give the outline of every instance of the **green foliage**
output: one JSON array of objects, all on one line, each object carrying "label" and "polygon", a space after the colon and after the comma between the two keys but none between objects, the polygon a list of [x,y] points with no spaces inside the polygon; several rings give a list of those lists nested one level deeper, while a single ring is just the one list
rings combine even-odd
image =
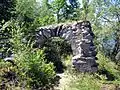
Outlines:
[{"label": "green foliage", "polygon": [[10,43],[9,38],[11,38],[11,32],[9,28],[9,26],[10,22],[8,22],[10,21],[6,22],[3,20],[1,24],[0,22],[1,27],[0,28],[0,40],[1,38],[0,43],[0,52],[3,53],[0,57],[2,58],[6,58],[4,57],[11,55],[8,53],[12,53],[11,52],[9,48],[11,47]]},{"label": "green foliage", "polygon": [[78,8],[79,6],[79,1],[77,0],[69,0],[69,2],[73,8]]},{"label": "green foliage", "polygon": [[12,18],[15,14],[14,10],[15,12],[15,8],[16,0],[1,0],[0,3],[0,22],[3,20],[7,21],[11,19],[11,16]]},{"label": "green foliage", "polygon": [[23,21],[24,21],[28,20],[33,19],[35,18],[36,10],[37,9],[36,6],[37,5],[35,1],[36,0],[16,0],[16,12],[18,16],[19,19],[23,19]]},{"label": "green foliage", "polygon": [[106,75],[108,81],[109,80],[119,80],[120,76],[120,70],[119,72],[118,67],[113,61],[112,62],[110,58],[105,56],[103,53],[100,52],[97,54],[98,60],[97,62],[99,63],[99,73],[105,75]]},{"label": "green foliage", "polygon": [[60,11],[64,6],[66,2],[65,0],[54,0],[51,5],[51,6],[53,10],[52,10],[55,15],[56,13],[56,18],[58,24],[60,21],[60,17],[59,19],[60,15]]},{"label": "green foliage", "polygon": [[[11,63],[0,60],[0,86],[3,89],[10,89],[19,90],[23,88],[26,90],[35,89],[49,89],[53,87],[56,81],[55,79],[56,75],[53,69],[61,69],[62,65],[63,58],[70,60],[65,61],[66,65],[71,66],[67,64],[71,63],[69,56],[66,56],[71,54],[71,48],[64,40],[56,38],[48,40],[44,46],[44,50],[34,49],[32,48],[33,46],[32,40],[34,40],[32,35],[34,34],[37,27],[55,23],[70,21],[75,20],[87,20],[91,21],[96,37],[95,38],[95,44],[97,45],[98,53],[97,58],[98,56],[99,69],[98,73],[94,75],[82,74],[76,76],[72,80],[69,90],[99,90],[102,83],[99,81],[120,81],[120,72],[119,67],[116,63],[112,62],[115,61],[114,58],[118,52],[120,47],[120,34],[119,30],[120,26],[120,9],[119,0],[82,0],[82,4],[79,6],[77,6],[77,0],[71,0],[70,5],[64,0],[54,0],[50,2],[47,0],[42,0],[40,4],[37,3],[36,0],[2,0],[0,3],[0,23],[2,20],[6,21],[1,23],[0,27],[0,31],[2,35],[0,38],[1,40],[0,42],[4,42],[4,46],[0,50],[4,49],[7,53],[12,50],[14,54],[15,67],[13,67]],[[108,45],[107,41],[112,39],[116,40],[114,41],[115,46],[111,52],[108,48],[109,43]],[[23,43],[23,39],[27,39],[27,43]],[[107,48],[104,48],[103,44],[107,45]],[[7,38],[5,42],[2,38]],[[6,49],[6,44],[8,46]],[[119,64],[120,62],[116,62]]]},{"label": "green foliage", "polygon": [[[52,63],[50,63],[46,64],[45,62],[44,55],[42,50],[33,51],[26,49],[28,50],[25,50],[21,52],[16,53],[15,56],[15,64],[18,65],[14,67],[10,64],[12,63],[6,63],[2,61],[0,63],[1,66],[0,67],[1,74],[0,75],[0,84],[2,85],[0,85],[3,90],[3,88],[10,89],[12,87],[18,87],[22,88],[26,89],[24,88],[37,89],[48,89],[53,88],[53,85],[54,87],[56,81],[55,78],[56,76],[54,71],[54,67]],[[12,74],[9,74],[10,73]],[[12,77],[14,78],[11,78]]]},{"label": "green foliage", "polygon": [[62,71],[63,72],[64,65],[63,65],[62,61],[63,61],[65,60],[61,57],[66,57],[68,55],[72,53],[71,47],[70,46],[65,40],[58,37],[53,37],[55,38],[51,38],[46,41],[43,46],[44,48],[45,56],[47,60],[47,62],[53,62],[55,67],[56,67],[55,70],[55,71],[60,72]]},{"label": "green foliage", "polygon": [[[97,23],[93,25],[97,25],[96,27],[98,28],[95,30],[99,32],[99,33],[102,32],[103,32],[103,35],[107,36],[105,35],[107,34],[108,36],[108,33],[110,38],[111,36],[111,32],[115,34],[113,38],[116,42],[112,44],[114,45],[115,43],[115,47],[113,49],[112,56],[111,54],[107,56],[111,57],[111,59],[115,60],[115,57],[116,55],[119,51],[120,46],[119,45],[119,38],[120,40],[119,35],[120,37],[119,33],[120,34],[119,30],[120,24],[119,26],[120,19],[119,21],[120,16],[119,11],[120,10],[119,3],[120,1],[118,0],[110,1],[112,0],[104,0],[106,1],[102,0],[93,0],[93,6],[96,6],[93,8],[96,8],[95,13],[96,11],[96,13],[95,17],[96,15],[95,23]],[[101,27],[100,31],[99,31],[99,27]],[[101,35],[99,38],[98,36],[98,39],[102,37]],[[104,50],[106,50],[105,47]],[[105,34],[104,31],[106,32]],[[98,35],[100,34],[96,34]]]},{"label": "green foliage", "polygon": [[55,19],[54,15],[50,12],[50,10],[42,6],[39,10],[40,13],[39,18],[38,16],[35,20],[36,24],[40,25],[38,26],[43,26],[55,23]]},{"label": "green foliage", "polygon": [[52,2],[52,7],[54,12],[59,12],[60,9],[64,6],[65,2],[65,0],[56,0]]},{"label": "green foliage", "polygon": [[68,88],[65,90],[100,90],[102,84],[101,83],[99,79],[95,78],[95,76],[94,75],[84,74],[81,73],[81,74],[75,76],[73,73],[74,77],[73,75],[72,78]]},{"label": "green foliage", "polygon": [[[21,42],[22,36],[21,30],[19,27],[13,34],[13,38],[12,42],[14,45],[15,61],[17,65],[18,68],[16,72],[18,72],[16,73],[20,76],[21,80],[20,78],[21,82],[23,79],[23,81],[25,80],[28,86],[29,84],[30,88],[50,88],[54,83],[55,74],[53,64],[51,63],[46,64],[46,61],[42,50],[35,50],[29,47],[31,45],[25,45]],[[14,29],[13,30],[14,32]]]},{"label": "green foliage", "polygon": [[[46,63],[45,57],[43,51],[44,50],[34,49],[33,50],[32,45],[33,44],[29,45],[29,41],[27,45],[23,43],[22,42],[23,35],[22,30],[17,22],[14,23],[11,23],[12,28],[11,26],[12,32],[11,30],[12,35],[12,39],[11,37],[10,41],[12,44],[13,48],[12,50],[14,54],[14,60],[15,66],[9,71],[12,71],[17,77],[15,78],[18,78],[18,82],[17,86],[25,88],[36,89],[49,89],[53,87],[56,81],[55,79],[56,75],[54,71],[54,67],[52,63]],[[1,68],[4,73],[3,74],[3,75],[7,73],[5,72],[4,72],[4,68],[7,69],[5,68],[9,68],[9,66],[7,67],[6,65],[2,67]],[[5,65],[3,63],[0,63],[1,64]],[[10,72],[8,71],[7,71],[8,73]],[[14,85],[14,82],[13,83]]]},{"label": "green foliage", "polygon": [[16,67],[13,67],[11,63],[9,62],[5,62],[5,61],[1,59],[0,62],[0,73],[1,71],[0,76],[0,89],[3,90],[4,89],[5,90],[12,89],[10,90],[16,89],[16,90],[20,89],[19,80],[15,72]]},{"label": "green foliage", "polygon": [[26,86],[29,86],[31,88],[37,88],[35,89],[40,88],[38,89],[43,88],[49,88],[53,87],[53,86],[55,83],[54,79],[55,77],[55,73],[53,69],[54,69],[53,64],[51,63],[46,64],[45,62],[44,55],[42,50],[32,51],[26,50],[28,51],[24,51],[23,53],[23,51],[17,54],[16,53],[15,60],[17,64],[18,68],[16,71],[20,78],[21,82],[22,85],[23,82],[21,81],[25,81],[26,83],[25,87]]}]

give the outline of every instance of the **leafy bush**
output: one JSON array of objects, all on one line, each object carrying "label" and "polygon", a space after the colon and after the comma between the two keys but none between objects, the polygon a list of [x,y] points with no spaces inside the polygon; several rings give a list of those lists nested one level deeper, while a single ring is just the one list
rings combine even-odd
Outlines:
[{"label": "leafy bush", "polygon": [[17,54],[16,53],[15,60],[17,64],[18,69],[16,71],[20,78],[21,82],[24,81],[26,82],[26,85],[30,86],[28,87],[39,89],[37,88],[41,89],[40,88],[42,89],[43,87],[45,88],[49,88],[53,86],[55,84],[54,79],[56,75],[55,76],[54,67],[52,63],[50,63],[46,64],[45,62],[44,55],[42,50],[33,51],[29,50],[25,50],[27,51],[23,51]]},{"label": "leafy bush", "polygon": [[[11,88],[10,85],[11,85],[10,80],[12,83],[12,87],[16,85],[23,88],[29,88],[40,89],[47,88],[45,89],[52,88],[54,86],[56,81],[55,80],[56,75],[54,71],[54,67],[52,63],[46,64],[44,58],[43,50],[39,50],[35,51],[27,50],[26,52],[26,50],[19,53],[16,53],[15,56],[15,62],[17,66],[13,67],[10,63],[0,62],[1,66],[0,69],[1,73],[0,77],[1,75],[0,81],[1,79],[1,85],[2,83],[1,87],[3,87],[3,83],[2,85],[3,82],[5,86],[4,88]],[[15,77],[13,78],[9,79],[11,78],[9,77]]]},{"label": "leafy bush", "polygon": [[119,79],[120,77],[120,71],[118,70],[118,66],[112,61],[111,60],[111,59],[107,57],[103,54],[100,52],[98,52],[97,57],[98,57],[98,61],[97,61],[99,64],[99,72],[98,70],[99,74],[101,74],[106,75],[107,79],[108,80],[112,80]]},{"label": "leafy bush", "polygon": [[9,89],[13,90],[13,88],[17,87],[19,83],[18,84],[18,79],[15,72],[15,67],[12,66],[11,63],[7,62],[4,62],[3,60],[0,60],[0,90],[5,90]]},{"label": "leafy bush", "polygon": [[[23,88],[28,90],[28,88],[31,89],[40,89],[40,90],[53,88],[53,87],[56,82],[55,77],[56,79],[56,75],[54,71],[54,67],[52,63],[46,63],[45,54],[44,56],[43,50],[35,49],[32,48],[32,44],[29,44],[29,40],[27,44],[22,43],[23,35],[22,30],[24,29],[22,28],[21,28],[17,22],[13,23],[12,21],[11,25],[11,29],[12,39],[11,37],[10,41],[12,44],[12,50],[14,54],[14,60],[15,66],[12,66],[9,62],[11,68],[8,71],[9,65],[7,67],[7,64],[2,62],[1,64],[2,64],[1,68],[0,68],[3,72],[1,76],[3,79],[7,79],[5,81],[4,87],[8,89],[9,89],[13,86]],[[11,77],[15,76],[14,80],[13,79],[12,85],[10,83],[6,83],[8,82],[8,78],[3,77],[6,76],[7,73],[15,73],[11,75],[13,76]],[[18,83],[14,83],[15,80]],[[3,71],[6,70],[7,68],[7,71]],[[1,79],[0,79],[1,81],[3,80]],[[2,84],[2,82],[0,83]],[[2,86],[4,85],[0,85]],[[6,66],[3,66],[4,65]],[[8,87],[9,86],[11,87]]]}]

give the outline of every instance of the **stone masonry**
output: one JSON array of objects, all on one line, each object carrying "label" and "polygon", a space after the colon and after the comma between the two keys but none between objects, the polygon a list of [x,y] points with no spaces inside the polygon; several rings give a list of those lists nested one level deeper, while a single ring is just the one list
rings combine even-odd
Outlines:
[{"label": "stone masonry", "polygon": [[38,28],[36,32],[36,40],[35,40],[37,48],[38,46],[39,48],[41,44],[44,43],[45,39],[47,39],[53,37],[59,37],[63,38],[68,41],[71,45],[71,46],[73,53],[73,57],[72,59],[74,68],[81,72],[96,72],[97,70],[97,64],[96,62],[97,58],[96,56],[97,52],[96,54],[94,43],[93,44],[94,35],[92,31],[91,26],[89,21],[83,21],[81,22],[75,22],[67,24],[64,24],[52,25]]}]

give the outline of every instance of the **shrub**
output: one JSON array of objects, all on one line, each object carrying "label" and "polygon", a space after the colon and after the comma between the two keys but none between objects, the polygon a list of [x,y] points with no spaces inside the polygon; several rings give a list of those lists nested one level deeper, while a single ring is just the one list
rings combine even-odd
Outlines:
[{"label": "shrub", "polygon": [[19,76],[20,79],[22,83],[23,84],[22,80],[23,81],[25,81],[27,86],[31,87],[29,88],[41,89],[46,88],[50,88],[55,84],[54,80],[56,75],[55,76],[54,67],[52,63],[50,63],[46,64],[45,62],[44,55],[42,50],[33,51],[29,50],[16,54],[15,59],[15,60],[17,64],[18,69],[16,71]]},{"label": "shrub", "polygon": [[46,64],[45,61],[44,57],[43,50],[32,51],[28,50],[27,51],[25,50],[20,53],[16,53],[15,56],[15,62],[17,66],[13,67],[11,64],[6,62],[6,63],[2,61],[0,63],[1,66],[0,67],[1,75],[0,73],[0,78],[1,88],[4,89],[2,88],[7,88],[9,89],[14,86],[18,86],[25,89],[26,88],[28,88],[33,89],[31,88],[37,89],[41,89],[45,88],[43,89],[53,88],[53,85],[54,87],[56,81],[55,80],[56,75],[54,71],[54,67],[52,63],[50,63]]},{"label": "shrub", "polygon": [[[15,22],[10,22],[11,32],[12,38],[10,38],[10,43],[12,43],[12,51],[14,55],[14,60],[15,66],[12,66],[9,62],[10,66],[3,62],[0,62],[0,64],[2,64],[1,68],[0,68],[3,72],[1,76],[2,79],[0,79],[2,81],[4,78],[5,80],[5,84],[0,86],[4,86],[6,90],[7,89],[11,89],[11,87],[17,87],[29,90],[30,89],[40,89],[40,90],[53,88],[54,85],[56,81],[55,82],[56,75],[54,71],[54,67],[52,63],[46,63],[45,54],[44,56],[43,50],[38,49],[34,49],[32,48],[32,44],[29,44],[29,40],[27,45],[22,42],[23,36],[23,28],[19,26],[19,23]],[[7,82],[10,81],[10,82],[12,81],[7,79],[9,78],[3,77],[7,75],[7,73],[13,73],[12,76],[12,77],[15,76],[14,80],[12,80],[13,82],[12,82],[13,84]],[[17,81],[17,83],[16,83],[13,81]],[[0,82],[1,84],[3,83],[1,82]],[[13,68],[8,68],[11,67]],[[4,65],[6,66],[3,66]]]},{"label": "shrub", "polygon": [[0,90],[3,90],[12,89],[12,87],[16,87],[14,86],[18,85],[18,79],[14,70],[15,68],[15,66],[14,68],[10,62],[6,62],[1,59],[0,62]]},{"label": "shrub", "polygon": [[108,80],[112,80],[119,79],[120,77],[120,70],[119,72],[118,67],[113,61],[112,62],[110,58],[105,56],[103,53],[99,52],[98,51],[97,58],[98,56],[98,61],[97,61],[99,64],[99,72],[98,70],[99,74],[101,74],[106,75],[107,79]]}]

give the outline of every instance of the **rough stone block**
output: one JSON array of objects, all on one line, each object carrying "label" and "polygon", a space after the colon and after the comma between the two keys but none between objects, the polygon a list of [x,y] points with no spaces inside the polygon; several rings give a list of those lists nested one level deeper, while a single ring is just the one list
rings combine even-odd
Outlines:
[{"label": "rough stone block", "polygon": [[[45,27],[39,28],[39,31],[44,30],[50,30],[48,31],[44,31],[42,32],[43,36],[46,36],[48,38],[55,36],[61,37],[71,42],[71,46],[73,51],[73,55],[74,55],[72,59],[73,60],[73,64],[76,69],[81,72],[96,72],[97,70],[97,64],[95,60],[97,60],[96,56],[97,52],[96,54],[94,43],[93,45],[94,33],[92,31],[91,26],[89,21],[85,21],[81,22],[77,22],[68,24],[63,24],[47,26]],[[39,43],[44,39],[40,37],[36,39],[38,43]],[[49,33],[50,32],[52,33]]]}]

